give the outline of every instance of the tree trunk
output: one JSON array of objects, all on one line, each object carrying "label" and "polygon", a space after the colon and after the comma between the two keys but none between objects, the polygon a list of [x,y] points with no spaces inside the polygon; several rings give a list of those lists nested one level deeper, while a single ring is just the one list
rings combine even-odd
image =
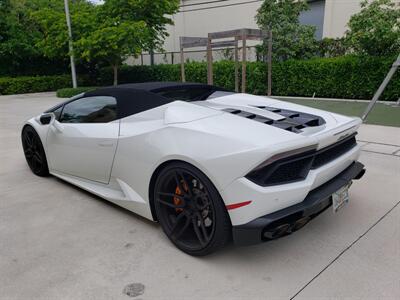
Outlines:
[{"label": "tree trunk", "polygon": [[116,86],[117,86],[118,82],[118,65],[116,64],[114,65],[112,65],[113,71],[113,85]]},{"label": "tree trunk", "polygon": [[153,66],[154,64],[154,50],[152,49],[149,51],[150,55],[150,65]]}]

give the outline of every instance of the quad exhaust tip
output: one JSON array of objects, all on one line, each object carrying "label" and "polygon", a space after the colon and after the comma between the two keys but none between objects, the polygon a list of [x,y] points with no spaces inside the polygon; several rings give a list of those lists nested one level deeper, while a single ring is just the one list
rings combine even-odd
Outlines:
[{"label": "quad exhaust tip", "polygon": [[366,171],[366,169],[362,169],[359,174],[358,173],[356,177],[354,177],[354,180],[358,180],[362,178],[364,175]]},{"label": "quad exhaust tip", "polygon": [[290,230],[290,224],[283,224],[272,229],[264,232],[264,237],[268,239],[275,239],[280,237]]},{"label": "quad exhaust tip", "polygon": [[266,231],[263,233],[264,238],[269,239],[269,240],[276,239],[285,235],[289,234],[298,230],[305,226],[311,219],[311,217],[307,216],[301,218],[290,224],[288,223],[283,224]]}]

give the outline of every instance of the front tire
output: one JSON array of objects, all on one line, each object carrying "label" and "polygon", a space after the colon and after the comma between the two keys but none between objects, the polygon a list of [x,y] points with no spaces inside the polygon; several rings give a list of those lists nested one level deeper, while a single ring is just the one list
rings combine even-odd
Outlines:
[{"label": "front tire", "polygon": [[229,217],[224,204],[218,192],[206,175],[196,168],[186,163],[180,162],[176,162],[168,165],[159,173],[154,186],[154,192],[153,196],[156,215],[166,235],[179,249],[188,254],[196,256],[203,256],[211,253],[223,247],[229,240],[231,236],[231,225]]},{"label": "front tire", "polygon": [[48,165],[44,149],[40,138],[34,128],[28,125],[24,127],[21,136],[24,153],[27,162],[31,170],[35,175],[44,177],[49,175]]}]

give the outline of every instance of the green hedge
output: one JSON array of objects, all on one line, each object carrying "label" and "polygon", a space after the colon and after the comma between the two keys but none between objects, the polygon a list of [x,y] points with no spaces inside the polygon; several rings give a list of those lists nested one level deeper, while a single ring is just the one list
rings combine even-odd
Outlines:
[{"label": "green hedge", "polygon": [[[346,56],[344,57],[319,59],[315,59],[303,61],[297,61],[293,60],[278,64],[273,67],[273,91],[274,95],[290,96],[311,96],[315,93],[316,97],[342,98],[357,99],[371,99],[385,77],[394,61],[395,57],[390,58],[374,57],[362,57]],[[396,75],[391,81],[380,100],[389,100],[396,101],[400,96],[400,71]]]},{"label": "green hedge", "polygon": [[64,88],[57,90],[57,94],[56,92],[57,97],[64,98],[70,98],[76,95],[89,91],[95,90],[97,88],[95,87],[79,87],[77,88]]},{"label": "green hedge", "polygon": [[0,78],[0,94],[4,95],[11,94],[31,93],[36,92],[51,91],[63,87],[70,85],[71,80],[70,76],[64,75],[60,75],[56,76],[51,76],[21,77],[12,78],[10,77],[6,77]]},{"label": "green hedge", "polygon": [[[30,77],[26,76],[20,77],[0,77],[0,95],[19,94],[26,93],[30,93],[50,91],[55,91],[61,88],[67,87],[72,85],[70,75],[56,75],[52,76],[38,76]],[[80,77],[79,84],[82,85],[88,85],[89,81],[87,76]]]},{"label": "green hedge", "polygon": [[[395,57],[386,58],[382,57],[365,57],[346,56],[335,58],[320,58],[308,60],[291,60],[282,62],[273,63],[273,83],[272,90],[274,95],[287,96],[309,96],[323,97],[361,99],[371,99],[386,75],[395,59]],[[71,86],[69,74],[59,76],[24,77],[12,78],[0,78],[0,94],[8,94],[34,92],[54,90]],[[155,81],[180,81],[180,65],[157,65],[155,66],[123,66],[119,73],[119,83]],[[250,62],[247,68],[247,92],[257,94],[264,94],[267,89],[266,82],[266,64],[259,62]],[[214,84],[232,90],[234,89],[234,63],[229,61],[214,62]],[[112,84],[112,72],[110,68],[105,68],[90,77],[77,74],[80,80],[79,85],[94,86],[104,86]],[[185,65],[187,81],[206,83],[206,63],[191,62]],[[381,100],[388,100],[397,101],[400,97],[400,72],[397,73],[381,98]]]},{"label": "green hedge", "polygon": [[[287,96],[311,96],[333,98],[364,99],[371,99],[386,75],[396,57],[367,57],[345,56],[334,58],[321,58],[306,60],[291,60],[283,62],[277,62],[273,64],[273,79],[272,90],[274,95]],[[119,83],[154,81],[180,81],[180,65],[157,65],[155,66],[125,66],[120,69],[119,78]],[[255,94],[264,94],[267,89],[266,80],[266,64],[259,62],[252,62],[247,64],[247,92]],[[229,61],[214,62],[214,84],[232,90],[234,89],[234,63]],[[185,65],[187,81],[206,83],[207,73],[205,63],[192,62]],[[400,71],[391,81],[381,99],[396,101],[400,96]],[[105,67],[91,85],[110,85],[112,81],[112,70]]]}]

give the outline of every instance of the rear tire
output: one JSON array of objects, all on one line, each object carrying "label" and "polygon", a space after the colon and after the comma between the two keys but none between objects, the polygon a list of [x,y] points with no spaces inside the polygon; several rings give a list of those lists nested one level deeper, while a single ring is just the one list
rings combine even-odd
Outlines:
[{"label": "rear tire", "polygon": [[226,245],[231,237],[231,222],[225,206],[218,192],[206,175],[196,168],[189,164],[182,162],[175,162],[168,165],[161,170],[155,182],[153,194],[154,206],[157,217],[165,233],[175,246],[187,254],[195,256],[204,256],[216,251]]},{"label": "rear tire", "polygon": [[44,149],[41,140],[39,136],[32,126],[24,126],[21,136],[24,153],[27,162],[31,170],[35,175],[43,177],[49,175],[49,171],[46,157]]}]

